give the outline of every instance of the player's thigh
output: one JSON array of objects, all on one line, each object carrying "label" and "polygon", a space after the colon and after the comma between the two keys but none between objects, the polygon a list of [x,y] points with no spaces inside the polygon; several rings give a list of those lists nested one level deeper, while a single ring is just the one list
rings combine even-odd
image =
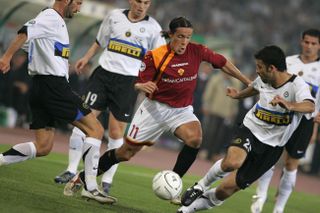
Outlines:
[{"label": "player's thigh", "polygon": [[132,76],[126,76],[117,74],[113,74],[112,79],[113,77],[113,82],[108,86],[112,85],[112,88],[109,89],[112,90],[112,93],[108,94],[108,106],[109,108],[116,120],[123,122],[128,123],[132,120],[134,113],[134,108],[137,97],[137,92],[134,88],[134,84],[136,81],[136,77]]},{"label": "player's thigh", "polygon": [[314,124],[313,119],[307,120],[304,115],[299,125],[290,138],[285,146],[285,148],[290,157],[294,159],[299,159],[303,157],[304,157],[307,148],[311,138],[313,131],[313,126]]},{"label": "player's thigh", "polygon": [[159,138],[164,131],[168,130],[165,124],[165,120],[162,115],[163,111],[157,102],[150,100],[147,97],[140,105],[135,114],[131,122],[127,127],[126,133],[126,137],[131,141],[137,143],[143,143],[147,142],[153,143]]},{"label": "player's thigh", "polygon": [[237,171],[236,181],[239,188],[243,189],[249,186],[260,177],[274,165],[279,159],[283,151],[283,147],[273,147],[262,143],[255,139],[251,144],[252,148],[241,167]]}]

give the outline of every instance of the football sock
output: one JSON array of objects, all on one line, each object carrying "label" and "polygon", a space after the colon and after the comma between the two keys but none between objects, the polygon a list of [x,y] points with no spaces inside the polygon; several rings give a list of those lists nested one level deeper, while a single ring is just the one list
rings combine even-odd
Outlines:
[{"label": "football sock", "polygon": [[289,171],[287,171],[284,167],[283,172],[283,174],[281,178],[279,186],[277,200],[276,198],[275,210],[278,210],[283,211],[286,204],[290,195],[292,192],[295,185],[296,181],[297,170]]},{"label": "football sock", "polygon": [[259,178],[257,182],[256,195],[260,198],[265,201],[267,197],[268,189],[270,183],[274,172],[274,166],[266,172]]},{"label": "football sock", "polygon": [[109,170],[113,165],[119,163],[120,161],[116,158],[116,154],[115,153],[116,149],[112,149],[107,151],[100,157],[99,162],[98,176]]},{"label": "football sock", "polygon": [[36,156],[36,148],[33,142],[25,142],[27,143],[22,143],[14,145],[12,148],[5,152],[1,154],[0,155],[0,165],[6,165],[23,161],[37,157]]},{"label": "football sock", "polygon": [[69,162],[67,170],[68,171],[74,174],[76,174],[78,166],[82,156],[82,152],[84,141],[86,136],[81,130],[76,127],[75,126],[70,137],[69,142]]},{"label": "football sock", "polygon": [[87,137],[83,146],[83,152],[84,150],[83,156],[84,166],[85,176],[85,180],[86,186],[88,191],[93,191],[91,190],[97,189],[97,183],[96,179],[98,167],[98,163],[100,154],[100,150],[101,140],[95,139],[97,138]]},{"label": "football sock", "polygon": [[208,189],[211,185],[212,184],[216,181],[223,178],[224,177],[230,173],[228,172],[224,172],[221,167],[221,164],[223,159],[220,159],[212,166],[203,178],[199,181],[198,180],[198,185],[200,185],[204,190]]},{"label": "football sock", "polygon": [[199,151],[199,148],[193,148],[185,144],[179,154],[175,165],[173,169],[173,171],[177,173],[180,177],[183,177],[185,173],[186,173],[193,163],[194,162]]},{"label": "football sock", "polygon": [[[103,174],[102,179],[101,178],[102,183],[109,183],[109,186],[112,182],[115,174],[119,164],[115,164],[108,170]],[[117,139],[113,139],[109,137],[108,140],[108,150],[119,148],[123,143],[123,138]]]}]

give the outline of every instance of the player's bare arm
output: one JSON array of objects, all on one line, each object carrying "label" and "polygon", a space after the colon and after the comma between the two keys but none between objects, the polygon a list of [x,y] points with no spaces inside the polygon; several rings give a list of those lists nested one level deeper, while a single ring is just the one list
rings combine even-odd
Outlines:
[{"label": "player's bare arm", "polygon": [[27,39],[27,35],[23,33],[19,33],[11,43],[9,47],[1,58],[0,61],[0,72],[6,73],[7,72],[10,70],[10,62],[13,56],[22,46],[26,41]]},{"label": "player's bare arm", "polygon": [[222,67],[222,71],[223,71],[228,74],[236,78],[246,85],[248,86],[251,82],[251,80],[246,77],[246,76],[242,74],[238,68],[228,60],[227,61],[224,67]]},{"label": "player's bare arm", "polygon": [[93,56],[97,53],[100,48],[100,45],[96,42],[95,41],[83,57],[76,62],[75,67],[76,71],[78,74],[81,73],[82,70],[87,64]]},{"label": "player's bare arm", "polygon": [[244,98],[253,96],[258,94],[259,92],[256,90],[251,86],[248,87],[240,91],[232,87],[227,87],[226,95],[234,99],[242,99]]},{"label": "player's bare arm", "polygon": [[309,100],[305,100],[301,102],[289,102],[285,100],[285,99],[278,95],[273,98],[273,100],[269,103],[273,105],[278,105],[290,111],[293,111],[305,113],[310,113],[314,112],[315,108],[315,104],[311,101]]},{"label": "player's bare arm", "polygon": [[151,94],[159,88],[157,87],[156,83],[155,83],[151,81],[147,81],[149,82],[141,83],[136,83],[135,85],[135,89],[139,90],[140,91]]}]

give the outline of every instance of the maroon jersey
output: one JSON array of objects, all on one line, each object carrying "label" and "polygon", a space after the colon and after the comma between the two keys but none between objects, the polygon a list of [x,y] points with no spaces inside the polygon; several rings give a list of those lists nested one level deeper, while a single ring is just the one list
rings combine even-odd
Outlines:
[{"label": "maroon jersey", "polygon": [[184,54],[180,55],[176,54],[171,50],[169,45],[164,45],[147,53],[144,58],[141,69],[140,69],[138,82],[143,83],[148,81],[152,81],[156,83],[159,89],[152,94],[148,94],[149,98],[168,105],[175,108],[185,107],[192,104],[193,100],[193,95],[196,85],[200,63],[204,61],[211,63],[216,68],[222,68],[226,63],[225,57],[216,53],[204,46],[200,44],[189,43]]}]

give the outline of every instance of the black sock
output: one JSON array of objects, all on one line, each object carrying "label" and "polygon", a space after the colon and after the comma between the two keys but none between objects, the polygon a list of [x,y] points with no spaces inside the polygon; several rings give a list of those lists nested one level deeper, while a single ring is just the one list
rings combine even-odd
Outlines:
[{"label": "black sock", "polygon": [[99,162],[98,168],[98,172],[97,176],[98,176],[109,170],[112,166],[120,162],[121,161],[117,160],[115,153],[116,149],[112,149],[112,150],[107,151],[100,157]]},{"label": "black sock", "polygon": [[195,160],[199,150],[199,148],[193,148],[187,145],[184,145],[177,158],[177,159],[176,163],[173,169],[173,171],[177,173],[180,177],[183,177],[185,173],[186,173],[191,166]]}]

